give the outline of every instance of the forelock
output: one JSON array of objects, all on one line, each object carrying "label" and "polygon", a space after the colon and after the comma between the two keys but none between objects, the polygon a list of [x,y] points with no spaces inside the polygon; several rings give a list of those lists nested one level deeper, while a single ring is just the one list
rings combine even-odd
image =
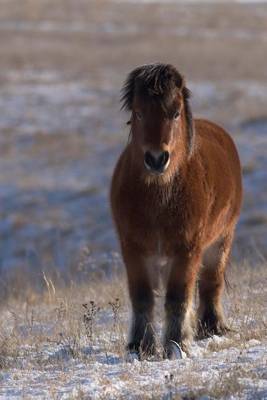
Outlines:
[{"label": "forelock", "polygon": [[136,68],[128,75],[121,92],[122,109],[131,110],[134,98],[136,96],[142,100],[150,100],[159,103],[165,111],[173,98],[177,90],[177,88],[182,90],[184,85],[183,77],[180,74],[171,64],[162,64],[158,63],[156,64],[150,64],[141,66]]}]

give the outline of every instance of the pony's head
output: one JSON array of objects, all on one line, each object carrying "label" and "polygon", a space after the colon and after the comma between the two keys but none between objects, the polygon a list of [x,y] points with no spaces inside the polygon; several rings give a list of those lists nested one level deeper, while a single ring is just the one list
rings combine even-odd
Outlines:
[{"label": "pony's head", "polygon": [[180,162],[191,154],[193,148],[194,136],[194,132],[193,119],[189,103],[190,91],[186,88],[184,79],[181,75],[172,65],[156,63],[141,66],[133,70],[128,76],[122,89],[121,102],[122,100],[122,108],[131,111],[131,120],[130,118],[132,140],[136,151],[136,157],[142,158],[142,164],[147,172],[156,176],[172,173]]}]

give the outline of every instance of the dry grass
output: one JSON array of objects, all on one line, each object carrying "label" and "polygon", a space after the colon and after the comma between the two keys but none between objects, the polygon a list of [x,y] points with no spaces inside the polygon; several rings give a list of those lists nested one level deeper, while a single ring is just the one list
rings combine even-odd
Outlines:
[{"label": "dry grass", "polygon": [[[10,298],[8,302],[2,305],[0,333],[0,365],[2,371],[20,370],[26,366],[29,371],[53,369],[64,370],[66,363],[82,363],[90,369],[96,362],[111,366],[118,362],[124,365],[125,347],[129,325],[129,304],[124,274],[109,282],[96,281],[79,286],[74,284],[68,288],[59,288],[46,277],[47,283],[46,293],[39,297],[33,296],[34,302],[22,301]],[[157,398],[161,392],[170,393],[168,399],[197,399],[204,395],[218,399],[225,398],[231,395],[238,396],[245,393],[247,386],[246,380],[260,379],[260,373],[252,363],[249,367],[242,364],[242,359],[246,360],[246,353],[251,346],[266,344],[266,310],[267,284],[266,265],[251,266],[247,265],[236,265],[230,268],[229,279],[232,287],[225,296],[225,306],[228,319],[234,331],[224,339],[211,339],[200,343],[203,349],[199,363],[188,360],[190,364],[180,373],[174,370],[161,377],[165,383],[157,383],[152,379],[145,398]],[[227,352],[235,351],[240,364],[231,361],[223,373],[210,381],[210,377],[203,378],[200,374],[201,364],[209,359],[208,363],[212,367],[216,357],[228,357]],[[134,382],[132,375],[123,367],[118,377],[119,381],[131,386]],[[103,388],[109,388],[113,383],[104,374],[98,383]],[[141,364],[138,370],[142,377],[148,373],[148,366],[146,362]],[[81,387],[73,398],[86,398]],[[162,322],[162,307],[157,308],[157,320]],[[68,378],[61,377],[61,385]],[[157,338],[160,340],[160,331]]]},{"label": "dry grass", "polygon": [[[45,280],[47,284],[46,289],[41,295],[37,295],[34,290],[22,300],[22,296],[9,299],[6,303],[2,305],[1,312],[0,344],[1,354],[15,365],[18,358],[19,350],[34,345],[37,353],[42,346],[53,343],[60,345],[69,350],[72,357],[77,357],[85,345],[92,346],[101,342],[101,331],[103,334],[103,323],[110,331],[110,338],[120,332],[122,328],[120,319],[127,306],[125,301],[126,297],[122,282],[115,280],[110,284],[95,281],[86,285],[78,285],[73,283],[67,288],[58,288],[46,275]],[[123,299],[123,307],[120,306],[118,299]],[[100,344],[106,346],[104,342]],[[107,323],[104,321],[108,318]]]}]

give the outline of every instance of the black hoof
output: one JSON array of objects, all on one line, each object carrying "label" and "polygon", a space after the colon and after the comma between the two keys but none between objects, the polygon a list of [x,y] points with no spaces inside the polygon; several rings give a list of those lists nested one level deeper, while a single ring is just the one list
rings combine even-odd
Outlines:
[{"label": "black hoof", "polygon": [[125,361],[131,363],[133,363],[135,361],[140,361],[140,356],[139,352],[133,351],[127,351],[125,358]]},{"label": "black hoof", "polygon": [[227,333],[232,332],[234,331],[231,329],[226,325],[222,322],[219,321],[215,323],[206,322],[206,321],[200,323],[198,328],[197,339],[199,340],[209,338],[215,335],[220,336],[226,335]]},{"label": "black hoof", "polygon": [[186,355],[185,354],[178,343],[172,340],[170,340],[166,346],[165,349],[165,358],[167,358],[170,360],[176,360],[185,358]]},{"label": "black hoof", "polygon": [[126,346],[127,355],[130,355],[130,358],[133,357],[136,359],[138,359],[140,361],[147,359],[148,359],[156,354],[156,349],[155,344],[150,344],[148,347],[148,344],[145,348],[142,344],[130,343]]}]

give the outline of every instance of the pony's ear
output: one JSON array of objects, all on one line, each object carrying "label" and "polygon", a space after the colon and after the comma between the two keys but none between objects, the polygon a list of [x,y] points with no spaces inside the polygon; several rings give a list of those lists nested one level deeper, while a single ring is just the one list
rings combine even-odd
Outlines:
[{"label": "pony's ear", "polygon": [[135,83],[136,79],[142,72],[144,68],[144,66],[140,66],[131,71],[130,73],[125,81],[123,86],[121,90],[121,94],[120,101],[122,105],[121,104],[121,109],[131,111],[134,97],[135,89]]},{"label": "pony's ear", "polygon": [[193,151],[194,144],[195,134],[194,122],[190,103],[190,99],[191,93],[189,89],[184,85],[181,90],[183,98],[184,109],[185,113],[186,125],[187,132],[188,142],[189,155],[191,155]]}]

